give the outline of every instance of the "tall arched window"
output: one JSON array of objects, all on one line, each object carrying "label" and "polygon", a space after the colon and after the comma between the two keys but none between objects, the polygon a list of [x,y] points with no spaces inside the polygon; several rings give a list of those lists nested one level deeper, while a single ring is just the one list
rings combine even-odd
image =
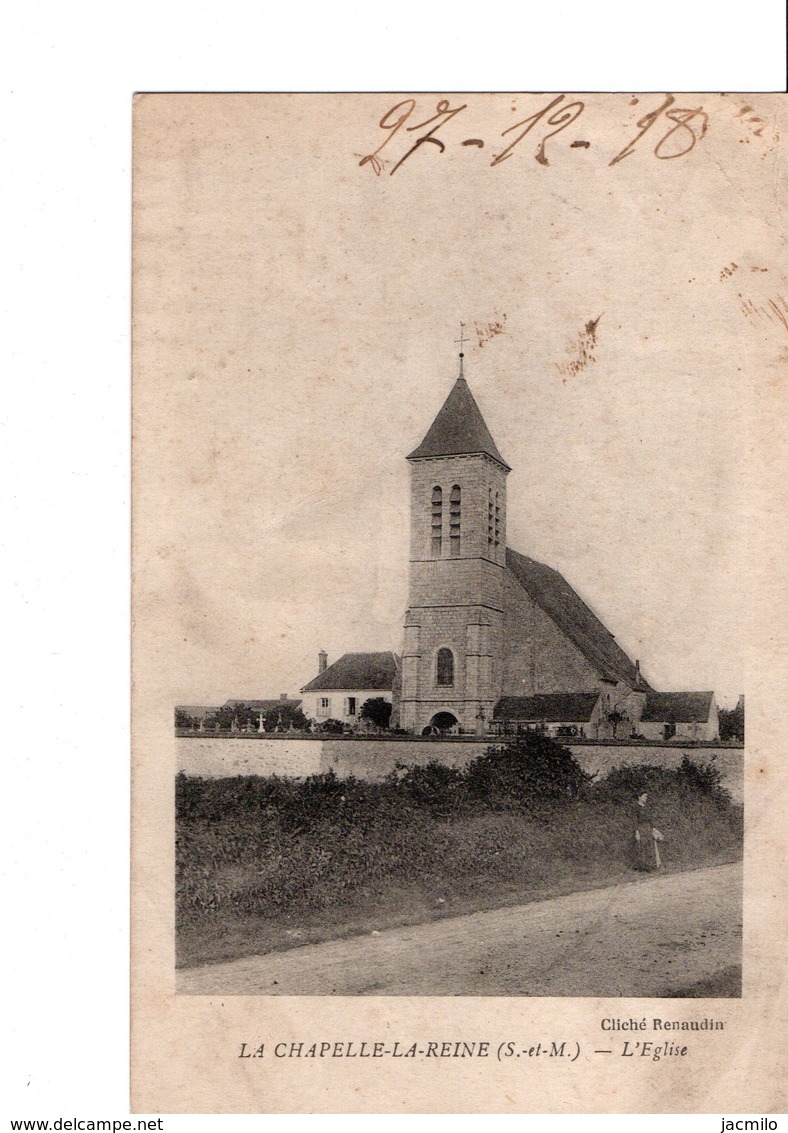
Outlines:
[{"label": "tall arched window", "polygon": [[461,490],[459,485],[455,484],[451,489],[450,500],[450,514],[449,519],[450,527],[449,531],[450,539],[450,553],[452,557],[458,557],[461,552]]},{"label": "tall arched window", "polygon": [[454,682],[454,657],[451,649],[444,647],[439,649],[437,654],[436,675],[436,684],[439,686],[453,686]]},{"label": "tall arched window", "polygon": [[434,486],[432,494],[432,515],[431,538],[431,552],[433,557],[440,557],[442,552],[442,489],[438,486]]}]

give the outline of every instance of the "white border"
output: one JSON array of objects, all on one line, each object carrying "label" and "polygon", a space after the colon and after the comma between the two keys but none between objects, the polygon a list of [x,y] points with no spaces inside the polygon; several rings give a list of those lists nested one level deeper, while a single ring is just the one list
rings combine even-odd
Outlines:
[{"label": "white border", "polygon": [[[6,903],[6,973],[12,972],[6,1003],[8,1115],[15,1117],[123,1117],[128,1113],[128,874],[129,222],[131,97],[134,90],[313,89],[591,89],[772,90],[784,88],[784,9],[778,0],[751,0],[746,9],[704,2],[675,9],[635,8],[625,3],[546,5],[537,17],[522,5],[432,6],[410,1],[390,7],[343,2],[295,5],[146,3],[13,4],[4,19],[4,174],[2,182],[5,377],[2,396],[3,590],[11,609],[5,620],[6,753],[10,756],[3,860],[12,875]],[[164,1123],[184,1128],[258,1118],[190,1118]],[[673,1117],[672,1126],[717,1129],[720,1123]],[[565,1128],[571,1119],[538,1117],[539,1128]],[[582,1118],[614,1129],[632,1118]],[[658,1118],[641,1118],[639,1128],[657,1128]]]}]

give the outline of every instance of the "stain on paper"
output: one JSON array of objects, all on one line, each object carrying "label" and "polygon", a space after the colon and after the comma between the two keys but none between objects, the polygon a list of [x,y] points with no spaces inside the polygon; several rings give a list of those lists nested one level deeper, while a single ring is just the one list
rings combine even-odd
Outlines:
[{"label": "stain on paper", "polygon": [[568,360],[557,364],[559,371],[567,375],[575,376],[584,370],[588,365],[593,364],[596,360],[595,352],[597,343],[597,330],[601,318],[601,314],[595,319],[587,322],[575,341],[567,345]]}]

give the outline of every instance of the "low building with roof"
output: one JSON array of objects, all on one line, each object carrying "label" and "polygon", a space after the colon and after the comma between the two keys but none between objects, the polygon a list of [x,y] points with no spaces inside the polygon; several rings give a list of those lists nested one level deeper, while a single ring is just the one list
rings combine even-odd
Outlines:
[{"label": "low building with roof", "polygon": [[294,711],[301,705],[301,700],[289,697],[287,693],[282,693],[278,698],[270,699],[229,699],[223,707],[234,709],[241,708],[248,708],[255,712],[267,713],[271,711],[287,709]]},{"label": "low building with roof", "polygon": [[214,718],[219,707],[202,705],[177,705],[175,709],[175,722],[176,728],[204,731],[207,726],[214,729]]},{"label": "low building with roof", "polygon": [[176,726],[197,731],[229,729],[233,731],[265,730],[264,721],[268,720],[269,730],[274,730],[279,722],[285,723],[300,706],[300,699],[292,699],[285,692],[275,699],[229,699],[221,706],[177,706],[175,710]]},{"label": "low building with roof", "polygon": [[503,697],[495,705],[492,721],[493,731],[500,735],[511,735],[531,731],[538,731],[554,737],[583,738],[597,738],[602,724],[602,695],[597,692],[540,694],[526,697]]},{"label": "low building with roof", "polygon": [[689,692],[659,692],[649,691],[638,725],[638,731],[644,738],[652,740],[693,741],[714,741],[719,739],[719,727],[718,708],[713,691]]},{"label": "low building with roof", "polygon": [[318,724],[330,718],[352,726],[359,724],[361,708],[366,700],[379,697],[392,704],[400,664],[397,655],[391,651],[346,653],[329,666],[326,652],[321,651],[318,657],[318,674],[302,690],[301,711]]}]

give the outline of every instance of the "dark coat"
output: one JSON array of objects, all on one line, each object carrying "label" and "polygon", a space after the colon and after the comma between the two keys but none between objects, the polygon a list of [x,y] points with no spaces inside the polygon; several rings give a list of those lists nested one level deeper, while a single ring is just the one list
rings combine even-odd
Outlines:
[{"label": "dark coat", "polygon": [[644,871],[652,871],[658,869],[661,864],[655,836],[655,829],[649,808],[638,803],[634,808],[634,864],[636,869]]}]

